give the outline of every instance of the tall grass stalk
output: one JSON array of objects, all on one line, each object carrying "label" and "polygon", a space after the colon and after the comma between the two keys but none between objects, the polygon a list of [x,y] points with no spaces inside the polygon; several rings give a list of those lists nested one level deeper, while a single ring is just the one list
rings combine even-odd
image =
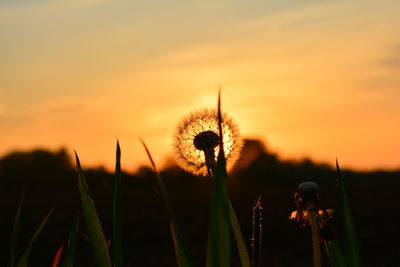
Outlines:
[{"label": "tall grass stalk", "polygon": [[23,210],[23,208],[25,197],[26,188],[24,188],[21,196],[18,208],[16,214],[15,218],[12,232],[11,236],[11,240],[10,257],[8,267],[14,267],[15,265],[15,255],[17,250],[21,225]]},{"label": "tall grass stalk", "polygon": [[75,250],[78,233],[79,229],[80,213],[78,213],[73,223],[68,239],[65,251],[62,262],[60,267],[73,267]]},{"label": "tall grass stalk", "polygon": [[16,266],[19,267],[26,267],[28,263],[28,260],[33,244],[39,235],[50,217],[54,210],[55,209],[51,209],[46,215],[43,219],[34,233],[27,246],[21,256]]},{"label": "tall grass stalk", "polygon": [[178,267],[188,267],[192,266],[181,232],[177,224],[176,216],[171,204],[170,205],[170,200],[168,194],[161,176],[148,148],[144,141],[141,138],[140,140],[146,152],[151,164],[153,170],[155,174],[158,186],[158,192],[164,203],[166,207],[168,214],[170,218],[170,228],[174,246]]},{"label": "tall grass stalk", "polygon": [[116,156],[116,160],[115,173],[114,184],[113,207],[113,233],[114,241],[113,239],[114,259],[114,267],[123,267],[122,260],[122,251],[121,228],[121,167],[120,163],[121,155],[120,145],[117,139]]},{"label": "tall grass stalk", "polygon": [[331,262],[332,267],[347,267],[347,264],[345,260],[341,249],[336,239],[328,242],[324,242],[325,246],[329,258],[330,264]]},{"label": "tall grass stalk", "polygon": [[344,252],[346,260],[348,266],[357,267],[362,267],[363,265],[360,248],[357,235],[356,228],[350,205],[347,194],[344,179],[341,172],[338,161],[336,159],[337,179],[338,184],[340,191],[340,198],[341,208],[343,213],[342,218],[343,219],[342,226],[343,231],[344,235],[343,237],[344,241]]},{"label": "tall grass stalk", "polygon": [[224,151],[222,129],[221,97],[221,91],[219,91],[218,100],[218,119],[219,141],[219,152],[215,169],[212,188],[211,199],[210,216],[207,249],[207,267],[227,267],[231,266],[231,232],[230,207],[227,189],[227,179],[228,177],[226,167],[226,161]]},{"label": "tall grass stalk", "polygon": [[234,210],[230,201],[229,202],[229,212],[232,229],[235,239],[238,250],[241,263],[242,267],[250,267],[250,261],[247,248],[244,241],[242,232],[238,221]]},{"label": "tall grass stalk", "polygon": [[64,244],[61,244],[57,250],[55,256],[54,255],[53,261],[51,267],[58,267],[61,260],[61,257],[63,253],[64,249]]},{"label": "tall grass stalk", "polygon": [[101,224],[95,208],[94,204],[90,195],[87,183],[83,173],[77,153],[75,151],[77,169],[78,177],[78,186],[80,194],[83,215],[87,232],[94,257],[96,265],[99,267],[110,267],[112,266],[107,245]]},{"label": "tall grass stalk", "polygon": [[251,238],[252,260],[252,267],[256,267],[261,266],[261,258],[262,238],[263,228],[262,224],[263,218],[262,212],[263,208],[261,202],[261,195],[255,202],[255,203],[252,210],[253,214],[252,215],[252,234]]}]

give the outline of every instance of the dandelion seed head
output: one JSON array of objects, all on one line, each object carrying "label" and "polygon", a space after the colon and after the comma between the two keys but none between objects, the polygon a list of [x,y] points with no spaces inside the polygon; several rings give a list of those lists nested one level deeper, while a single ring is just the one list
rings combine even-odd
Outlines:
[{"label": "dandelion seed head", "polygon": [[[178,126],[175,134],[173,144],[175,151],[177,163],[183,169],[196,175],[207,175],[208,171],[206,160],[205,151],[212,150],[216,160],[219,152],[219,141],[218,118],[217,112],[205,109],[200,111],[192,113],[185,117]],[[228,169],[237,159],[241,150],[242,142],[239,136],[238,126],[234,123],[232,119],[225,114],[222,114],[222,140]]]}]

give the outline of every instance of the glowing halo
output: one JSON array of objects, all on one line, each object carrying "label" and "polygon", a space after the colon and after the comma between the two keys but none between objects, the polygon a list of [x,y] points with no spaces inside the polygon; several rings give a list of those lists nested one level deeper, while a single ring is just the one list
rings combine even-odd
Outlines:
[{"label": "glowing halo", "polygon": [[[206,160],[204,151],[196,147],[195,143],[195,139],[205,133],[214,132],[218,137],[218,116],[216,111],[204,109],[190,114],[184,118],[178,126],[175,134],[173,146],[175,151],[177,164],[183,169],[196,175],[207,175],[208,171],[206,164]],[[232,166],[239,156],[242,145],[242,141],[239,135],[239,131],[238,126],[234,123],[232,119],[225,114],[222,114],[222,134],[225,156],[228,168]],[[219,152],[219,146],[214,147],[215,161]]]}]

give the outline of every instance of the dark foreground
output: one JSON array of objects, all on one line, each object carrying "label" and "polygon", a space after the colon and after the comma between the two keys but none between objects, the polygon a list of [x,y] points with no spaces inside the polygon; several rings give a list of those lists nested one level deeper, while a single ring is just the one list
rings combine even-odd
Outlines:
[{"label": "dark foreground", "polygon": [[[252,226],[252,204],[261,194],[264,207],[262,261],[261,266],[313,266],[310,228],[302,228],[287,218],[294,209],[293,196],[299,182],[314,181],[320,185],[320,196],[326,207],[335,209],[334,227],[340,242],[340,211],[338,207],[338,194],[335,184],[336,173],[332,167],[322,164],[316,164],[309,160],[293,161],[283,161],[276,155],[267,151],[259,141],[247,141],[244,153],[230,177],[230,196],[244,234],[249,244]],[[22,189],[26,185],[26,200],[18,253],[23,250],[34,230],[48,210],[54,207],[55,211],[33,247],[30,259],[30,266],[49,266],[58,248],[67,238],[74,219],[79,209],[79,201],[76,173],[72,162],[64,150],[55,153],[39,150],[26,153],[11,153],[0,160],[0,208],[2,212],[0,223],[0,266],[5,266],[8,259],[12,226]],[[392,172],[381,171],[366,173],[344,171],[350,201],[352,205],[362,250],[366,266],[400,266],[397,258],[400,251],[400,239],[398,206],[400,202],[400,171]],[[167,217],[163,204],[153,189],[155,184],[154,177],[150,169],[143,167],[135,174],[123,174],[122,219],[124,266],[176,266]],[[195,266],[204,266],[207,234],[209,199],[211,184],[210,179],[192,176],[171,165],[162,174],[177,214],[180,225]],[[107,238],[112,236],[112,209],[113,175],[99,168],[84,171]],[[93,266],[90,250],[82,223],[76,251],[75,266]],[[238,256],[234,253],[234,266],[239,266]],[[327,262],[325,254],[323,260]]]}]

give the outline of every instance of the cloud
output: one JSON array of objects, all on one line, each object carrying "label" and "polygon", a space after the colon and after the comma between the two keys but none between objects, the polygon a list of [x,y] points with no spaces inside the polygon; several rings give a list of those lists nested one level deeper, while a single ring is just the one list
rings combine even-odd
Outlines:
[{"label": "cloud", "polygon": [[[170,150],[171,136],[178,121],[188,113],[204,107],[215,107],[218,86],[223,85],[223,107],[240,125],[244,135],[261,136],[289,155],[310,154],[319,158],[335,157],[341,149],[355,160],[351,164],[373,163],[372,153],[365,153],[367,147],[372,150],[385,148],[389,152],[398,148],[376,143],[383,132],[386,143],[396,143],[399,129],[391,126],[399,111],[397,106],[389,113],[385,106],[391,96],[380,90],[365,90],[369,77],[388,77],[387,68],[377,75],[377,60],[382,58],[382,45],[392,41],[381,33],[394,26],[381,23],[387,8],[382,5],[379,12],[368,4],[332,4],[315,5],[244,20],[236,20],[207,26],[208,32],[193,40],[186,36],[187,32],[167,32],[158,39],[153,37],[164,30],[157,25],[169,19],[161,17],[149,33],[141,35],[142,45],[152,40],[150,45],[159,46],[156,54],[123,38],[134,30],[129,25],[116,32],[113,24],[105,32],[101,26],[101,40],[112,40],[126,45],[113,47],[114,42],[106,43],[104,50],[96,50],[99,38],[81,39],[81,33],[69,32],[78,39],[77,46],[87,46],[79,56],[75,53],[76,62],[72,62],[74,73],[64,69],[67,61],[60,61],[59,56],[75,57],[66,50],[50,53],[50,59],[57,59],[54,65],[35,65],[24,71],[33,76],[23,83],[39,89],[29,91],[40,97],[40,101],[31,101],[32,107],[22,105],[7,112],[0,125],[2,136],[0,147],[45,145],[55,147],[61,144],[78,149],[84,162],[92,164],[105,163],[112,168],[115,141],[118,137],[123,147],[124,158],[130,167],[139,162],[148,162],[137,137],[144,138],[157,158],[162,159]],[[132,57],[123,64],[116,63],[114,50],[121,52],[124,59],[128,47],[138,54],[152,54],[139,62]],[[45,3],[34,12],[44,12],[63,9],[68,3],[62,1],[55,4]],[[89,71],[105,64],[110,67],[104,71]],[[84,2],[77,3],[82,6],[101,2]],[[170,27],[175,28],[180,22],[178,18]],[[376,83],[377,89],[382,88],[382,84]],[[91,61],[105,55],[100,61]]]},{"label": "cloud", "polygon": [[109,3],[116,2],[112,0],[58,0],[54,1],[48,0],[38,0],[40,1],[32,0],[22,0],[18,1],[0,1],[0,21],[18,20],[33,16],[40,16],[44,14],[52,14],[61,12],[62,13],[66,11],[71,10],[83,8],[89,8],[102,5]]},{"label": "cloud", "polygon": [[388,49],[386,58],[380,62],[385,66],[390,68],[394,68],[396,69],[400,68],[400,43],[398,44],[393,46]]}]

